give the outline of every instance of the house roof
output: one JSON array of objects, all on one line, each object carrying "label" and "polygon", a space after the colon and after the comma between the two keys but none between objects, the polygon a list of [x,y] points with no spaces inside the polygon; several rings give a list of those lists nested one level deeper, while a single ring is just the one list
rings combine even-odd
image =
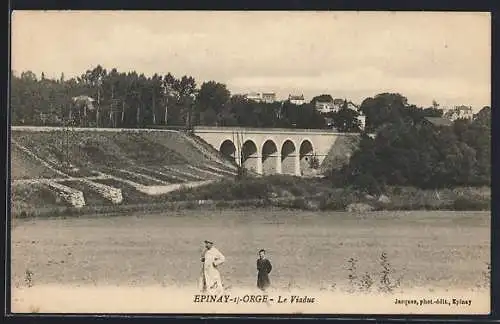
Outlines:
[{"label": "house roof", "polygon": [[304,100],[304,96],[302,95],[289,95],[289,99],[294,100]]},{"label": "house roof", "polygon": [[452,126],[453,124],[454,123],[450,120],[446,118],[438,117],[425,117],[424,119],[431,123],[432,125],[437,126]]}]

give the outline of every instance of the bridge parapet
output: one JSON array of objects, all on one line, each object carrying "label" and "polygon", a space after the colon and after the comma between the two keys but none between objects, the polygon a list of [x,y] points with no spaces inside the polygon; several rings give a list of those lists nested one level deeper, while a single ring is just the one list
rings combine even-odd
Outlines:
[{"label": "bridge parapet", "polygon": [[313,134],[325,134],[343,136],[359,136],[361,133],[343,133],[332,130],[324,129],[310,129],[288,128],[264,128],[242,127],[228,127],[206,126],[195,126],[193,129],[195,133],[233,133],[237,132],[242,133],[253,133],[260,134],[264,132],[267,133],[292,134],[298,134],[302,133]]}]

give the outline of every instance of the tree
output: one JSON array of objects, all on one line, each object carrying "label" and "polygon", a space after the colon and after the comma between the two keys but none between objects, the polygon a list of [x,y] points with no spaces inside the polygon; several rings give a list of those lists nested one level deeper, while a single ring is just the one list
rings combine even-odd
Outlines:
[{"label": "tree", "polygon": [[165,100],[162,100],[165,93],[163,90],[163,82],[162,77],[157,74],[154,74],[150,81],[151,101],[151,108],[152,122],[155,126],[159,121],[158,117],[161,113],[158,111],[158,107]]},{"label": "tree", "polygon": [[189,76],[184,76],[180,79],[176,79],[173,85],[173,89],[177,96],[177,103],[179,111],[179,118],[183,121],[185,125],[191,125],[192,121],[192,115],[193,97],[196,96],[196,83],[195,79]]},{"label": "tree", "polygon": [[[426,123],[415,123],[411,113],[420,113],[426,110],[418,108],[406,109],[406,118],[398,118],[379,127],[374,140],[364,136],[358,150],[351,157],[348,165],[339,173],[332,172],[333,179],[339,179],[344,184],[351,184],[359,188],[389,185],[416,186],[424,188],[434,188],[463,185],[483,185],[489,183],[490,173],[490,145],[489,138],[490,130],[478,121],[459,120],[455,121],[453,127],[441,127]],[[482,123],[487,124],[488,114],[484,111]]]},{"label": "tree", "polygon": [[96,110],[95,123],[96,127],[99,127],[100,121],[101,115],[100,117],[101,95],[102,95],[101,90],[102,81],[106,77],[107,73],[106,69],[104,69],[101,65],[97,65],[96,67],[91,70],[87,70],[84,74],[82,74],[79,80],[88,88],[91,97],[96,97]]},{"label": "tree", "polygon": [[345,100],[341,108],[338,112],[334,112],[332,118],[333,116],[333,124],[336,129],[341,132],[361,132],[361,123],[359,119],[359,112],[355,110],[349,108],[347,100]]},{"label": "tree", "polygon": [[393,123],[405,117],[406,113],[404,108],[408,106],[407,98],[400,94],[390,93],[384,93],[377,95],[373,98],[367,98],[361,103],[360,110],[366,117],[366,130],[370,132],[387,123]]},{"label": "tree", "polygon": [[199,122],[204,125],[213,125],[218,123],[220,115],[224,110],[225,105],[227,104],[230,98],[230,93],[225,84],[220,83],[213,81],[209,81],[202,84],[196,98],[196,114],[197,112]]},{"label": "tree", "polygon": [[21,78],[23,81],[27,81],[36,82],[37,80],[36,74],[31,71],[26,71],[21,73]]},{"label": "tree", "polygon": [[321,94],[321,95],[313,97],[310,102],[311,104],[315,105],[316,102],[333,102],[333,97],[329,94]]}]

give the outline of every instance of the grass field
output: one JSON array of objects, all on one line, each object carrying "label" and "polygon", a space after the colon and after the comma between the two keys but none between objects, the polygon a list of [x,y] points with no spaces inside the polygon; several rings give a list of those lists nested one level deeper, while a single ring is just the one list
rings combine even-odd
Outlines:
[{"label": "grass field", "polygon": [[[490,257],[490,212],[377,212],[362,214],[339,212],[300,212],[266,209],[244,210],[202,211],[181,211],[161,214],[82,218],[17,220],[12,230],[12,290],[18,303],[41,303],[41,312],[51,310],[82,294],[96,294],[101,289],[103,294],[116,301],[107,308],[92,298],[87,302],[68,305],[73,311],[92,311],[133,310],[117,300],[132,301],[148,294],[163,294],[163,298],[170,298],[165,287],[178,290],[188,286],[196,294],[196,284],[200,271],[201,240],[212,239],[227,258],[226,263],[221,267],[224,283],[234,290],[251,289],[255,286],[255,268],[256,252],[261,248],[266,248],[274,267],[271,277],[273,288],[278,290],[303,289],[324,293],[336,289],[337,293],[351,290],[349,275],[361,276],[368,274],[374,281],[373,287],[364,292],[377,293],[381,274],[380,255],[386,252],[391,280],[401,279],[400,285],[394,288],[393,293],[446,291],[459,290],[469,295],[483,289],[482,297],[485,303],[488,299],[486,272]],[[142,309],[154,311],[166,306],[158,301]],[[357,260],[357,270],[349,272],[349,259]]]},{"label": "grass field", "polygon": [[228,259],[222,270],[226,283],[235,286],[250,287],[254,286],[256,252],[261,248],[268,249],[275,268],[272,274],[273,285],[277,287],[294,286],[308,288],[347,283],[347,259],[357,258],[359,275],[368,272],[376,279],[380,271],[379,257],[385,251],[396,275],[403,275],[400,287],[476,287],[480,282],[490,256],[489,213],[481,212],[385,212],[368,214],[293,212],[278,210],[253,210],[206,211],[183,211],[140,217],[135,216],[56,219],[17,221],[12,231],[12,273],[13,285],[24,285],[26,269],[32,272],[34,284],[75,284],[80,283],[148,285],[152,284],[183,285],[195,282],[200,270],[199,257],[202,239],[213,239]]}]

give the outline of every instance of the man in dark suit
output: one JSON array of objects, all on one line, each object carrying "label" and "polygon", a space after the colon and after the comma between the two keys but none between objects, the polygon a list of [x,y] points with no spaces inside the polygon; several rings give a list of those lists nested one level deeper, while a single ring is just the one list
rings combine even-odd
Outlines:
[{"label": "man in dark suit", "polygon": [[271,262],[266,258],[266,252],[263,248],[259,252],[259,257],[257,260],[257,268],[258,272],[257,277],[257,287],[263,291],[265,291],[270,285],[269,273],[271,272],[272,268]]}]

